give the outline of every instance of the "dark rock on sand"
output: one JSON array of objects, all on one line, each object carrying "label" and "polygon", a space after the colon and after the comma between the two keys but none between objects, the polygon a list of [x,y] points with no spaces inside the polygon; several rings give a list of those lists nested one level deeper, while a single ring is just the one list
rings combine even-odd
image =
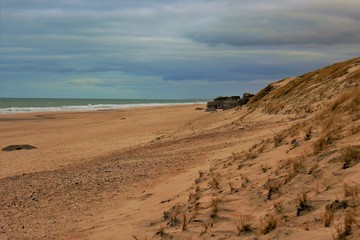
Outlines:
[{"label": "dark rock on sand", "polygon": [[8,151],[23,150],[23,149],[27,150],[36,149],[36,147],[29,145],[10,145],[2,149],[2,151]]}]

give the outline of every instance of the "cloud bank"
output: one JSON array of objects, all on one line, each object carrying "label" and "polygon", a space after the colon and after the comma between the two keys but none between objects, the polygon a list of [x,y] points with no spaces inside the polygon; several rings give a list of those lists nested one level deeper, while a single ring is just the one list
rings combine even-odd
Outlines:
[{"label": "cloud bank", "polygon": [[269,82],[288,76],[298,75],[336,61],[340,61],[360,55],[360,2],[356,1],[283,1],[267,1],[263,0],[247,1],[224,0],[182,1],[125,1],[65,0],[59,1],[23,0],[3,0],[1,4],[1,59],[1,97],[48,97],[149,98],[182,98],[240,94],[245,91],[256,92]]}]

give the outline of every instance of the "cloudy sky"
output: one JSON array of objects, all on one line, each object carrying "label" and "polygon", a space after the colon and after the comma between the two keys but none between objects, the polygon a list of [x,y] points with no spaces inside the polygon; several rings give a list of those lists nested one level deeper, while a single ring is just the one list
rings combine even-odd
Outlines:
[{"label": "cloudy sky", "polygon": [[208,98],[224,95],[238,95],[244,92],[256,92],[271,82],[285,77],[299,75],[326,65],[354,57],[360,56],[360,1],[356,0],[223,0],[105,0],[1,0],[1,12],[0,97],[53,97],[86,98]]}]

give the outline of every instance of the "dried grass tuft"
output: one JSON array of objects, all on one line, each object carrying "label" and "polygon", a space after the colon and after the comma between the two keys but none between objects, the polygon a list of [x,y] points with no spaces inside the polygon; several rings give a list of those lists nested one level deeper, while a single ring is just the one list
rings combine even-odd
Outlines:
[{"label": "dried grass tuft", "polygon": [[317,154],[325,150],[332,144],[337,140],[341,139],[341,137],[338,133],[334,132],[327,132],[326,134],[321,137],[313,144],[314,154]]},{"label": "dried grass tuft", "polygon": [[252,217],[248,215],[242,215],[241,217],[240,215],[240,219],[237,223],[236,220],[234,223],[236,227],[237,233],[238,236],[243,233],[252,232],[253,230],[253,228],[251,226],[251,221]]},{"label": "dried grass tuft", "polygon": [[264,187],[268,192],[267,196],[267,200],[268,200],[272,199],[272,195],[275,193],[279,192],[279,189],[281,185],[280,181],[279,181],[276,179],[268,179],[266,183],[265,182]]},{"label": "dried grass tuft", "polygon": [[353,212],[349,211],[345,215],[343,224],[339,224],[334,226],[337,233],[337,237],[334,239],[341,240],[346,240],[348,236],[352,234],[353,225],[355,225],[359,226],[359,225],[355,217],[355,215]]},{"label": "dried grass tuft", "polygon": [[220,200],[219,198],[215,198],[211,200],[211,211],[210,218],[214,220],[215,219],[218,217],[219,208],[218,203],[219,205]]},{"label": "dried grass tuft", "polygon": [[340,157],[340,161],[343,162],[343,169],[345,169],[353,166],[360,162],[360,146],[350,146],[343,149],[342,149]]},{"label": "dried grass tuft", "polygon": [[203,229],[200,234],[200,236],[204,235],[207,231],[209,226],[210,226],[210,222],[204,222],[203,225]]},{"label": "dried grass tuft", "polygon": [[278,223],[276,219],[273,215],[270,215],[262,219],[260,219],[260,233],[264,235],[265,235],[277,228]]},{"label": "dried grass tuft", "polygon": [[162,224],[159,229],[155,232],[155,235],[157,235],[161,237],[165,235],[166,233],[165,232],[165,228]]},{"label": "dried grass tuft", "polygon": [[302,193],[304,194],[298,195],[297,212],[297,216],[301,216],[303,212],[305,212],[313,210],[313,208],[310,204],[310,202],[306,193]]},{"label": "dried grass tuft", "polygon": [[186,213],[185,214],[184,212],[183,217],[182,231],[185,231],[187,227],[188,221],[187,220]]},{"label": "dried grass tuft", "polygon": [[326,208],[326,211],[325,211],[323,220],[325,228],[326,227],[330,227],[331,224],[333,220],[334,213],[333,209],[329,208]]}]

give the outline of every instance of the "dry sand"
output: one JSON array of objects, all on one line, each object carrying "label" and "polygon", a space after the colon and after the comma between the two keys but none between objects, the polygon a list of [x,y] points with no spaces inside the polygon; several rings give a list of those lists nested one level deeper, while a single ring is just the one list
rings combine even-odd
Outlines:
[{"label": "dry sand", "polygon": [[[28,144],[36,147],[36,149],[1,152],[0,157],[1,208],[0,215],[0,239],[58,237],[68,238],[74,232],[82,238],[90,233],[81,234],[75,229],[80,229],[88,220],[96,225],[98,213],[103,213],[107,206],[115,208],[128,202],[128,195],[122,193],[138,189],[145,190],[158,179],[172,174],[176,174],[195,165],[203,163],[204,159],[194,159],[203,154],[195,155],[189,158],[177,154],[180,140],[175,138],[194,132],[188,126],[194,121],[208,115],[202,111],[195,111],[195,106],[185,106],[145,108],[113,111],[53,113],[34,113],[10,115],[2,115],[0,129],[1,135],[0,144],[1,148],[15,144]],[[170,144],[161,143],[165,137]]]},{"label": "dry sand", "polygon": [[0,239],[52,238],[73,239],[133,239],[132,234],[154,230],[148,229],[147,224],[172,205],[174,199],[190,188],[198,173],[198,169],[208,169],[212,160],[223,158],[232,152],[247,148],[261,137],[275,130],[267,128],[271,122],[264,124],[265,119],[259,119],[259,124],[240,125],[236,126],[231,120],[237,116],[234,111],[213,113],[195,110],[196,106],[183,106],[161,107],[112,111],[53,113],[34,113],[10,115],[2,115],[0,129],[1,135],[0,144],[1,148],[14,144],[30,144],[37,149],[6,152],[2,151],[0,155],[1,213]]},{"label": "dry sand", "polygon": [[187,122],[192,121],[204,115],[201,111],[194,112],[194,106],[182,106],[180,107],[167,107],[132,109],[113,111],[79,112],[57,113],[34,113],[9,115],[2,115],[0,129],[1,135],[0,144],[2,148],[8,145],[17,144],[28,144],[38,148],[32,151],[1,152],[0,161],[0,178],[24,173],[53,170],[70,164],[87,162],[98,156],[103,156],[112,152],[137,147],[161,137],[166,133],[175,131]]},{"label": "dry sand", "polygon": [[[255,235],[260,239],[330,239],[335,228],[324,228],[322,222],[325,205],[337,199],[341,200],[343,179],[349,183],[359,181],[358,166],[343,174],[340,181],[331,179],[332,173],[338,171],[339,166],[326,165],[330,172],[321,172],[322,176],[317,179],[312,174],[310,182],[307,174],[309,169],[316,173],[318,166],[331,160],[331,153],[315,166],[312,162],[301,165],[304,169],[289,177],[290,159],[296,159],[311,152],[313,140],[293,149],[291,138],[283,139],[280,145],[274,148],[274,136],[305,119],[292,114],[282,115],[270,115],[257,110],[250,112],[245,108],[209,113],[195,110],[196,106],[175,106],[111,111],[71,113],[48,113],[5,115],[1,116],[1,148],[13,144],[31,144],[37,149],[0,152],[0,239],[226,239],[253,239]],[[304,191],[312,198],[310,214],[296,215],[296,196]],[[264,222],[273,215],[278,225],[268,234],[262,233]],[[290,182],[280,190],[269,191],[272,185],[268,182],[288,180]],[[251,231],[240,231],[236,228],[246,221],[250,224]],[[352,141],[359,142],[357,133]],[[351,139],[341,143],[346,146]]]}]

